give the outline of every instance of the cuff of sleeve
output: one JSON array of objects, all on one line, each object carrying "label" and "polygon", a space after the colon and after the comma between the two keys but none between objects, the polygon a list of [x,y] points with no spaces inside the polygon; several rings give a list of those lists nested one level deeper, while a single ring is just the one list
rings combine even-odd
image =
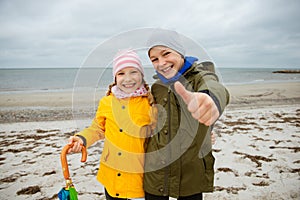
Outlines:
[{"label": "cuff of sleeve", "polygon": [[82,139],[84,147],[85,146],[86,148],[87,141],[86,143],[86,138],[80,135],[75,135],[78,137]]},{"label": "cuff of sleeve", "polygon": [[220,115],[221,117],[222,111],[219,100],[218,100],[216,96],[208,90],[203,90],[199,92],[201,92],[207,94],[212,98],[216,105],[218,109]]}]

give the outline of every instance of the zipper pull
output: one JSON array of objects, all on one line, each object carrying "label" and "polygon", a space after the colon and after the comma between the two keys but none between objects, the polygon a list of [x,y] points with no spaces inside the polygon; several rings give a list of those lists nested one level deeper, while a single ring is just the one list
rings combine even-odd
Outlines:
[{"label": "zipper pull", "polygon": [[171,85],[169,85],[168,88],[168,93],[171,93]]}]

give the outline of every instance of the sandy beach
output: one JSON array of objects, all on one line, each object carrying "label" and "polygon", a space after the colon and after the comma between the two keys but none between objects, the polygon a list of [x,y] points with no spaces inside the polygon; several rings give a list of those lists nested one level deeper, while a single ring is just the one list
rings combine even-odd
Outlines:
[{"label": "sandy beach", "polygon": [[[204,195],[204,199],[246,199],[300,199],[300,82],[257,84],[226,86],[231,94],[231,103],[215,126],[216,142],[213,147],[216,160],[215,167],[215,192]],[[73,96],[72,92],[57,92],[49,93],[44,91],[33,93],[3,93],[0,97],[0,154],[0,164],[1,168],[0,183],[0,199],[41,199],[46,200],[57,199],[57,193],[64,185],[64,179],[62,173],[59,154],[67,141],[67,138],[90,124],[101,94],[94,95],[92,99],[90,94],[80,94]],[[102,185],[96,181],[96,175],[103,143],[100,142],[88,149],[88,159],[86,163],[80,163],[80,154],[73,154],[68,156],[70,170],[72,179],[79,194],[79,199],[105,199]],[[73,101],[73,97],[81,97]]]}]

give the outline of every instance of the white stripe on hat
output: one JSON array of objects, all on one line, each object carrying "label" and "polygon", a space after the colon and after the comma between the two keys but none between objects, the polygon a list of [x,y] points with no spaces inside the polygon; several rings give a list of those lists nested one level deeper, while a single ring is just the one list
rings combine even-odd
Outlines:
[{"label": "white stripe on hat", "polygon": [[142,67],[142,64],[137,53],[130,49],[129,50],[127,49],[128,50],[118,52],[114,59],[113,68],[113,73],[114,79],[117,72],[127,67],[133,67],[137,69],[144,75],[144,71]]}]

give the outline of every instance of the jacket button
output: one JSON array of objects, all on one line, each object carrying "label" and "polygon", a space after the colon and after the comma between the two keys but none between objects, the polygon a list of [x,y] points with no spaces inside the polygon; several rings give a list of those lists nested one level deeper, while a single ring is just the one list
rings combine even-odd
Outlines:
[{"label": "jacket button", "polygon": [[159,192],[163,192],[164,190],[165,189],[161,188],[160,187]]},{"label": "jacket button", "polygon": [[163,131],[166,136],[168,133],[168,132],[169,131],[165,130]]},{"label": "jacket button", "polygon": [[122,109],[125,109],[125,106],[123,104]]},{"label": "jacket button", "polygon": [[117,176],[121,176],[121,173],[118,173]]},{"label": "jacket button", "polygon": [[164,166],[165,162],[163,159],[161,162]]},{"label": "jacket button", "polygon": [[116,196],[119,196],[119,193],[116,193]]},{"label": "jacket button", "polygon": [[120,152],[118,152],[118,156],[121,156],[123,154]]},{"label": "jacket button", "polygon": [[119,131],[122,132],[123,131],[120,127]]},{"label": "jacket button", "polygon": [[166,102],[167,102],[167,98],[163,98],[163,101]]}]

